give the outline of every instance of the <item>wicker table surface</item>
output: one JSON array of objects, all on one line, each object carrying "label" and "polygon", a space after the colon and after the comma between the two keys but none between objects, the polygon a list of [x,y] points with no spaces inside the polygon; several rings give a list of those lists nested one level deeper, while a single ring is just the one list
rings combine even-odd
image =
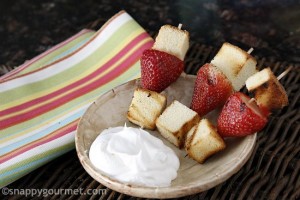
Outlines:
[{"label": "wicker table surface", "polygon": [[[228,2],[224,1],[223,10],[218,12],[228,21],[228,25],[236,29],[230,33],[226,32],[227,24],[224,29],[214,33],[210,30],[207,34],[212,36],[200,35],[199,39],[193,27],[191,34],[191,46],[187,55],[185,73],[195,74],[201,65],[211,60],[223,41],[229,41],[244,47],[254,46],[259,68],[270,66],[275,74],[279,74],[289,66],[293,66],[292,71],[281,80],[288,93],[290,103],[288,107],[272,115],[266,128],[258,134],[257,142],[253,153],[249,160],[241,170],[225,182],[205,192],[182,198],[183,199],[244,199],[248,198],[259,199],[297,199],[300,195],[300,111],[299,107],[300,97],[300,86],[299,41],[299,34],[282,41],[277,47],[266,37],[262,39],[254,27],[244,36],[242,27],[238,28],[241,23],[235,18],[239,12],[228,9]],[[84,9],[96,7],[104,12],[97,12],[92,8],[90,15],[83,11],[87,16],[80,18],[80,13],[69,1],[53,1],[53,6],[50,1],[43,3],[44,7],[39,4],[36,8],[50,9],[48,14],[50,17],[63,8],[70,12],[74,9],[76,10],[74,22],[76,26],[72,27],[72,21],[68,17],[65,21],[57,16],[51,17],[61,19],[59,27],[64,27],[66,31],[59,29],[51,35],[46,30],[36,29],[31,31],[36,37],[37,41],[30,37],[24,39],[20,34],[12,32],[12,35],[6,36],[7,40],[5,44],[0,46],[1,50],[0,61],[0,71],[3,75],[17,65],[70,36],[85,27],[97,29],[115,12],[124,7],[148,31],[153,35],[158,30],[159,26],[165,23],[179,23],[170,10],[179,5],[183,5],[182,1],[176,1],[175,5],[167,1],[163,1],[152,7],[146,6],[151,3],[147,1],[140,3],[129,1],[125,3],[117,1],[116,5],[104,0],[100,3],[89,1],[82,4]],[[111,190],[98,183],[85,172],[78,159],[74,150],[43,166],[6,187],[24,189],[28,188],[65,189],[81,189],[85,192],[89,189],[105,189],[105,193],[96,195],[87,195],[79,196],[74,194],[41,196],[35,198],[62,199],[68,198],[73,199],[79,198],[84,199],[138,199]],[[11,20],[8,31],[26,26],[31,26],[22,21],[16,21],[18,17],[14,18],[13,14],[22,13],[17,7],[12,12],[0,20],[7,22]],[[206,1],[201,4],[202,8],[214,11],[215,5]],[[24,199],[24,196],[17,195],[13,196],[4,196],[0,195],[0,199]],[[280,41],[280,37],[284,37],[283,30],[276,29],[274,38]],[[294,41],[295,46],[287,52],[281,45],[287,45]],[[148,15],[152,12],[159,12],[151,20]],[[33,17],[43,15],[40,10],[34,12]],[[232,5],[234,9],[247,5],[242,4]],[[12,38],[24,43],[12,43]],[[23,34],[29,34],[30,30],[23,29]],[[30,7],[35,5],[28,5],[21,1],[21,5]],[[62,6],[62,8],[51,11],[56,6]],[[32,22],[42,24],[39,19]],[[47,25],[55,26],[50,21]],[[0,29],[0,34],[4,33],[3,29]],[[256,12],[261,12],[256,7]]]}]

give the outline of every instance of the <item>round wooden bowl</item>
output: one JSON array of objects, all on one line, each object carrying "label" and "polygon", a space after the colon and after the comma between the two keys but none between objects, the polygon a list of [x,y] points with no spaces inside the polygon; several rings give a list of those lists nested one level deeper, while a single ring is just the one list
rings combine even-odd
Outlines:
[{"label": "round wooden bowl", "polygon": [[[126,113],[131,102],[134,90],[139,86],[139,80],[132,80],[109,91],[100,97],[90,106],[82,117],[78,125],[75,141],[78,156],[82,165],[89,174],[96,180],[107,187],[119,192],[138,197],[151,198],[173,198],[180,197],[197,193],[207,190],[225,181],[238,171],[246,162],[250,156],[254,147],[256,140],[256,134],[251,135],[243,138],[231,138],[225,140],[227,146],[225,150],[214,155],[203,164],[200,164],[188,157],[184,149],[180,150],[166,140],[156,131],[148,131],[153,135],[161,139],[165,144],[173,149],[180,159],[180,166],[177,178],[172,181],[171,186],[167,187],[150,187],[126,184],[112,179],[104,174],[93,166],[89,159],[89,150],[92,143],[99,134],[106,128],[118,126],[124,126],[125,122],[128,126],[137,127],[126,119]],[[195,80],[195,76],[183,74],[177,81],[167,88],[164,92],[167,96],[169,105],[175,99],[188,106],[190,105]],[[206,117],[215,122],[217,116],[217,112],[212,112]]]}]

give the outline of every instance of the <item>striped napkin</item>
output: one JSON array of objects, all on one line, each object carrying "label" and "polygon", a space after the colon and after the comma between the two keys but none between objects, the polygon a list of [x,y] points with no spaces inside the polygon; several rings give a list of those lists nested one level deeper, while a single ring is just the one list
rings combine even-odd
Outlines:
[{"label": "striped napkin", "polygon": [[124,10],[112,17],[99,31],[84,30],[33,59],[27,62],[0,78],[0,187],[3,187],[25,175],[42,165],[74,148],[74,135],[78,121],[90,104],[103,93],[127,81],[140,77],[140,69],[139,58],[144,50],[152,47],[153,40],[137,22],[129,15]]}]

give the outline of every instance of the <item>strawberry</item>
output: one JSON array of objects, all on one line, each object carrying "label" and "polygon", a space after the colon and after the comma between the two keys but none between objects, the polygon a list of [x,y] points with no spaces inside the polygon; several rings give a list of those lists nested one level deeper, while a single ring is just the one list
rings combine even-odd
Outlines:
[{"label": "strawberry", "polygon": [[236,92],[229,97],[222,110],[218,118],[217,123],[218,133],[223,137],[241,137],[249,135],[259,131],[263,129],[267,122],[267,118],[264,113],[257,105],[255,101],[250,101],[250,98],[246,95],[240,92]]},{"label": "strawberry", "polygon": [[143,52],[141,59],[141,81],[142,87],[153,91],[160,92],[167,88],[171,83],[175,82],[183,71],[184,67],[184,62],[175,56],[164,52],[152,49],[148,49]]},{"label": "strawberry", "polygon": [[204,116],[209,112],[215,109],[224,105],[227,99],[233,92],[233,88],[230,82],[222,72],[216,68],[213,64],[207,63],[200,68],[197,74],[197,77],[195,83],[193,95],[191,105],[191,109],[197,112],[200,116]]}]

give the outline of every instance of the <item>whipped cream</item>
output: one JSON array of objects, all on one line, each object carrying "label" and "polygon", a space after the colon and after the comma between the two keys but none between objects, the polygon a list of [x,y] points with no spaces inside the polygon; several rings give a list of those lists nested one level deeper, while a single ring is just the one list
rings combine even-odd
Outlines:
[{"label": "whipped cream", "polygon": [[172,180],[176,178],[178,169],[180,164],[177,156],[173,150],[167,146],[159,139],[153,136],[144,130],[125,126],[126,127],[118,127],[105,129],[95,140],[92,144],[89,153],[89,157],[93,165],[99,170],[103,172],[110,177],[122,182],[130,184],[150,186],[151,187],[165,187],[170,185]]}]

